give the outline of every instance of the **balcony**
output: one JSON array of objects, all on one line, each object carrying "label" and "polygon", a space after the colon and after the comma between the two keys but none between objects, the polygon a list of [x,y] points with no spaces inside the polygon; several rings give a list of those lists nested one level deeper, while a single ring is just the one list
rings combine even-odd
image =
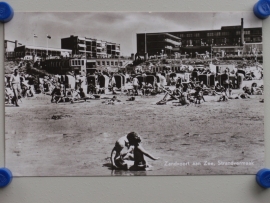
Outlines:
[{"label": "balcony", "polygon": [[172,44],[178,46],[182,45],[181,44],[180,42],[177,42],[170,39],[165,39],[164,41]]},{"label": "balcony", "polygon": [[86,48],[86,45],[84,44],[78,44],[78,48]]}]

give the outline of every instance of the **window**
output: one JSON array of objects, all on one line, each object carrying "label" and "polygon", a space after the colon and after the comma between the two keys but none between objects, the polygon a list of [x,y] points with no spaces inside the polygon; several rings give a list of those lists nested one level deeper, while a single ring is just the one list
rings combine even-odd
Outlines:
[{"label": "window", "polygon": [[210,36],[214,36],[214,33],[212,31],[211,33],[207,33],[208,38]]},{"label": "window", "polygon": [[97,61],[97,65],[100,66],[100,61]]},{"label": "window", "polygon": [[119,66],[122,66],[123,65],[122,62],[119,62]]},{"label": "window", "polygon": [[241,31],[236,31],[236,35],[240,35],[241,33]]},{"label": "window", "polygon": [[111,65],[114,65],[114,61],[111,61]]},{"label": "window", "polygon": [[107,61],[107,65],[110,65],[109,61]]},{"label": "window", "polygon": [[105,65],[105,61],[102,61],[102,65]]},{"label": "window", "polygon": [[222,32],[222,36],[228,36],[229,34],[229,32]]},{"label": "window", "polygon": [[244,40],[245,38],[245,42],[250,42],[250,37],[245,37]]},{"label": "window", "polygon": [[253,41],[256,42],[261,42],[262,40],[262,38],[260,37],[253,37]]},{"label": "window", "polygon": [[196,33],[195,32],[194,37],[200,37],[200,33]]},{"label": "window", "polygon": [[221,36],[221,32],[217,32],[216,31],[215,36]]},{"label": "window", "polygon": [[118,64],[118,62],[115,62],[115,66],[119,65]]},{"label": "window", "polygon": [[192,37],[194,35],[191,34],[187,34],[187,37]]},{"label": "window", "polygon": [[82,62],[82,65],[84,65],[84,60],[80,61]]},{"label": "window", "polygon": [[258,29],[256,29],[251,32],[254,34],[261,34],[262,33],[262,29],[260,28]]},{"label": "window", "polygon": [[249,35],[250,34],[250,30],[246,30],[248,31],[244,31],[245,36],[246,35]]},{"label": "window", "polygon": [[179,34],[179,37],[185,37],[185,34]]}]

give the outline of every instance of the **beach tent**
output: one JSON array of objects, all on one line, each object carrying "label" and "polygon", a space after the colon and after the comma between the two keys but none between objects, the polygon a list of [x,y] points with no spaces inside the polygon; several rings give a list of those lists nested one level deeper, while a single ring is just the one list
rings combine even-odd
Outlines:
[{"label": "beach tent", "polygon": [[227,74],[221,74],[220,77],[220,85],[223,86],[225,85],[223,84],[227,84],[226,83],[229,79],[229,75]]},{"label": "beach tent", "polygon": [[162,86],[166,86],[167,84],[166,79],[163,75],[159,74],[158,76],[160,80],[160,85]]},{"label": "beach tent", "polygon": [[118,74],[122,77],[122,84],[124,88],[126,84],[126,76],[123,74],[122,73]]},{"label": "beach tent", "polygon": [[236,75],[231,75],[230,74],[229,79],[231,82],[233,90],[234,89],[238,87],[237,84],[237,80]]},{"label": "beach tent", "polygon": [[193,79],[194,81],[194,79],[198,80],[198,75],[199,75],[197,71],[193,71],[191,74],[191,76]]},{"label": "beach tent", "polygon": [[138,76],[135,77],[138,79],[138,80],[140,88],[142,88],[143,83],[145,83],[145,76],[138,75]]},{"label": "beach tent", "polygon": [[204,85],[209,86],[209,76],[206,74],[202,74],[198,76],[199,81],[202,82],[204,83],[202,84],[206,84]]},{"label": "beach tent", "polygon": [[97,81],[97,76],[93,75],[89,75],[91,76],[87,76],[87,94],[89,94],[89,92],[96,93]]},{"label": "beach tent", "polygon": [[153,87],[154,88],[155,88],[157,81],[156,82],[156,77],[152,75],[147,75],[145,78],[145,82],[148,83],[150,83]]},{"label": "beach tent", "polygon": [[66,88],[70,88],[75,89],[75,78],[73,76],[67,75],[66,78],[66,84],[67,84]]},{"label": "beach tent", "polygon": [[99,87],[101,88],[105,88],[105,94],[107,94],[108,90],[109,81],[109,77],[106,75],[100,75],[98,79],[99,81]]},{"label": "beach tent", "polygon": [[123,84],[124,84],[122,75],[118,74],[116,74],[113,76],[115,80],[116,86],[118,89],[122,89],[123,88]]},{"label": "beach tent", "polygon": [[215,74],[211,74],[210,76],[209,74],[209,85],[211,86],[215,86],[215,78],[216,80]]}]

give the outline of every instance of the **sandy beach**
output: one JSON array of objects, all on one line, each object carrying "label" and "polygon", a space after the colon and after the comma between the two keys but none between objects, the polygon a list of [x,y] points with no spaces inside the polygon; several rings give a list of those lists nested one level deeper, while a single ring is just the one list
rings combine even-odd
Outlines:
[{"label": "sandy beach", "polygon": [[[165,105],[156,105],[155,103],[163,98],[164,94],[153,96],[136,97],[136,101],[125,101],[129,98],[124,95],[119,95],[120,102],[114,105],[106,105],[102,103],[103,99],[80,103],[62,103],[56,104],[50,102],[50,96],[40,94],[32,98],[24,99],[19,108],[7,104],[5,110],[5,120],[6,124],[5,133],[6,167],[10,168],[15,176],[94,176],[127,175],[191,175],[214,174],[254,174],[264,165],[264,106],[259,101],[263,96],[252,95],[250,99],[235,99],[225,102],[217,102],[219,96],[205,96],[206,102],[200,105],[180,106],[171,102]],[[136,131],[141,135],[143,147],[160,158],[156,161],[148,160],[153,167],[148,171],[133,171],[111,170],[110,159],[110,154],[116,140],[131,131]],[[263,81],[256,81],[259,85]],[[242,90],[234,90],[235,93]]]}]

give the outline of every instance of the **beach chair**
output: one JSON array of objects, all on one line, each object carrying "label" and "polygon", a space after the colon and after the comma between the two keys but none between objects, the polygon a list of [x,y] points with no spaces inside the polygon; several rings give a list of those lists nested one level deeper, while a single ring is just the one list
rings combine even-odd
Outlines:
[{"label": "beach chair", "polygon": [[223,86],[225,85],[223,84],[227,84],[226,83],[229,79],[229,75],[227,74],[221,74],[220,77],[220,85]]},{"label": "beach chair", "polygon": [[116,85],[116,88],[122,91],[123,85],[124,84],[122,75],[118,74],[116,74],[112,77],[114,77]]},{"label": "beach chair", "polygon": [[198,76],[199,81],[202,82],[204,83],[202,84],[206,84],[204,85],[209,86],[209,76],[206,74],[202,74]]},{"label": "beach chair", "polygon": [[155,88],[157,81],[155,76],[151,75],[147,75],[146,77],[145,75],[145,83],[150,83],[153,87],[154,88]]},{"label": "beach chair", "polygon": [[101,92],[102,93],[106,94],[108,92],[109,78],[109,77],[105,75],[102,75],[98,77],[99,85]]},{"label": "beach chair", "polygon": [[243,81],[245,77],[244,75],[240,73],[239,75],[238,73],[237,80],[237,87],[238,89],[242,89],[243,87]]},{"label": "beach chair", "polygon": [[74,77],[69,75],[67,75],[66,78],[66,83],[65,87],[68,88],[75,89],[75,84],[76,82]]},{"label": "beach chair", "polygon": [[215,79],[216,79],[215,75],[211,74],[210,76],[209,74],[209,85],[211,86],[215,86]]},{"label": "beach chair", "polygon": [[140,75],[135,77],[137,78],[139,82],[139,87],[140,85],[139,89],[141,89],[143,85],[144,82],[145,84],[145,76],[142,76]]},{"label": "beach chair", "polygon": [[120,73],[119,75],[123,76],[122,77],[123,87],[125,87],[126,83],[126,76],[124,74]]},{"label": "beach chair", "polygon": [[237,79],[235,75],[231,75],[230,74],[229,79],[231,82],[232,88],[235,89],[237,88]]},{"label": "beach chair", "polygon": [[237,73],[239,74],[243,74],[245,77],[246,74],[244,70],[238,69]]},{"label": "beach chair", "polygon": [[193,71],[191,74],[191,76],[194,81],[195,78],[198,82],[198,75],[199,75],[197,71]]},{"label": "beach chair", "polygon": [[87,93],[88,95],[91,91],[92,94],[96,94],[97,80],[97,76],[93,75],[91,75],[87,77]]}]

